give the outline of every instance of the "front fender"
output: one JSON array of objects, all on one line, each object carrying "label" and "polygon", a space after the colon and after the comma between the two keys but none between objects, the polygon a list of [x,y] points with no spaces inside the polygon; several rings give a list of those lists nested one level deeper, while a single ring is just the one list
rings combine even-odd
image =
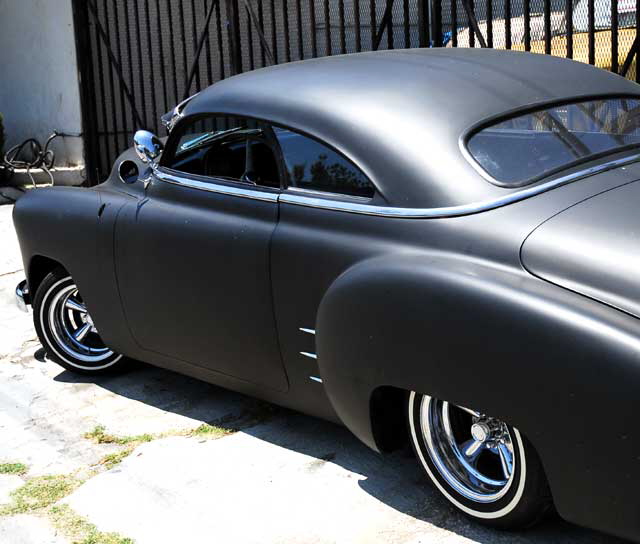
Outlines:
[{"label": "front fender", "polygon": [[640,532],[636,487],[640,477],[640,429],[634,419],[640,404],[640,324],[635,318],[594,301],[535,278],[523,270],[498,267],[486,262],[444,254],[379,257],[359,264],[340,276],[326,293],[319,310],[317,325],[318,360],[326,391],[339,417],[364,443],[376,448],[369,410],[372,391],[381,386],[392,386],[424,393],[481,410],[518,427],[535,446],[546,470],[558,512],[571,521],[635,538]]},{"label": "front fender", "polygon": [[[14,209],[13,218],[19,241],[25,270],[33,298],[35,294],[34,268],[40,257],[58,263],[71,274],[105,343],[117,351],[125,354],[132,341],[122,312],[113,263],[113,231],[118,212],[131,197],[110,190],[56,187],[29,191],[19,200]],[[35,274],[42,279],[45,275]]]}]

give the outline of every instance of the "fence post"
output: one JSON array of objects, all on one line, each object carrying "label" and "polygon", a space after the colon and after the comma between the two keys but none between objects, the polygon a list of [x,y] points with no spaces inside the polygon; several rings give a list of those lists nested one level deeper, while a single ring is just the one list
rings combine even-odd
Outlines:
[{"label": "fence post", "polygon": [[419,47],[429,47],[430,37],[429,27],[430,23],[429,18],[429,11],[428,0],[418,0],[418,27]]},{"label": "fence post", "polygon": [[95,107],[95,95],[92,90],[93,82],[89,76],[91,64],[90,28],[87,3],[83,0],[73,0],[72,5],[78,76],[80,84],[80,103],[82,122],[83,153],[85,162],[85,169],[87,178],[86,183],[90,186],[98,183],[98,165],[96,160],[98,151],[96,130],[97,125]]},{"label": "fence post", "polygon": [[240,43],[240,28],[238,2],[237,0],[226,0],[227,26],[229,45],[230,60],[232,75],[238,74],[242,72],[242,59]]},{"label": "fence post", "polygon": [[430,15],[431,31],[432,47],[440,47],[443,45],[442,22],[442,9],[441,0],[428,0],[430,3]]}]

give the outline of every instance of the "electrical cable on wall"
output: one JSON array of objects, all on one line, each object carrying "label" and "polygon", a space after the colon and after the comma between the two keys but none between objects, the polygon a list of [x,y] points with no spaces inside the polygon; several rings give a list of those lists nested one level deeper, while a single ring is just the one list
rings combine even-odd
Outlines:
[{"label": "electrical cable on wall", "polygon": [[47,139],[43,147],[35,138],[30,138],[21,143],[10,148],[5,154],[3,158],[3,162],[9,173],[9,180],[14,173],[16,169],[26,169],[28,175],[35,189],[37,186],[35,180],[31,173],[31,169],[40,169],[47,173],[49,177],[51,186],[54,185],[54,180],[51,170],[55,163],[55,152],[49,148],[52,141],[58,137],[80,137],[80,134],[65,133],[54,131]]}]

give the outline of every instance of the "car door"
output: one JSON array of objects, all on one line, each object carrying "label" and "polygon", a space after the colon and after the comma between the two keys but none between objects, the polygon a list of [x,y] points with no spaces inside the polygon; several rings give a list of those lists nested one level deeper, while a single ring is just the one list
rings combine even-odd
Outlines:
[{"label": "car door", "polygon": [[256,122],[237,117],[206,116],[182,120],[169,138],[159,167],[151,177],[144,199],[127,206],[119,216],[116,231],[116,265],[121,298],[132,335],[140,348],[151,355],[157,353],[268,388],[284,391],[288,386],[280,355],[273,309],[270,278],[270,242],[278,217],[278,195],[280,191],[280,167],[266,128]]},{"label": "car door", "polygon": [[324,393],[316,345],[316,319],[318,308],[327,290],[340,274],[359,261],[382,251],[388,222],[371,216],[346,213],[323,207],[322,202],[344,206],[369,204],[384,205],[384,200],[367,177],[355,164],[328,145],[310,135],[275,126],[274,134],[279,144],[287,186],[280,197],[279,220],[273,238],[271,260],[275,309],[282,353],[292,393],[304,398],[305,410],[310,413],[330,418],[333,410]]}]

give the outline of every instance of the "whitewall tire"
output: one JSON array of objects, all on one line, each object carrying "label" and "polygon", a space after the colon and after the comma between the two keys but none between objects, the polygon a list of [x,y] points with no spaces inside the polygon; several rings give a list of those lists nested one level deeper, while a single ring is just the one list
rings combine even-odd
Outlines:
[{"label": "whitewall tire", "polygon": [[533,525],[542,518],[552,505],[548,484],[540,461],[534,449],[516,428],[473,409],[456,405],[411,391],[408,398],[408,418],[410,439],[419,462],[427,476],[443,496],[464,514],[486,525],[508,529],[524,528]]},{"label": "whitewall tire", "polygon": [[45,277],[37,289],[33,304],[34,316],[34,324],[39,338],[49,358],[70,371],[86,374],[95,374],[122,368],[125,362],[123,356],[115,352],[105,345],[100,336],[72,277],[62,269],[56,269]]}]

